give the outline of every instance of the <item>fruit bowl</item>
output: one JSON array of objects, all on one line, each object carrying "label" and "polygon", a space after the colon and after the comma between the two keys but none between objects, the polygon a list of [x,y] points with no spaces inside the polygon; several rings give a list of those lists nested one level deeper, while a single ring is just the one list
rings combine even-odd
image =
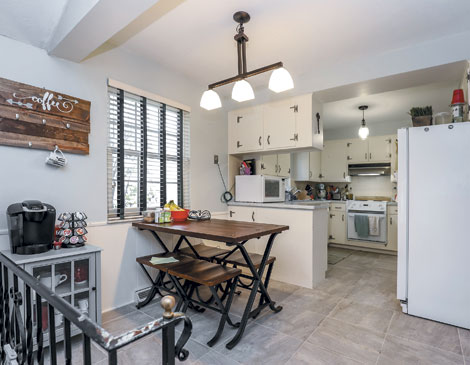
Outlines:
[{"label": "fruit bowl", "polygon": [[187,220],[190,209],[185,209],[184,210],[178,211],[171,211],[171,217],[173,222],[183,222]]}]

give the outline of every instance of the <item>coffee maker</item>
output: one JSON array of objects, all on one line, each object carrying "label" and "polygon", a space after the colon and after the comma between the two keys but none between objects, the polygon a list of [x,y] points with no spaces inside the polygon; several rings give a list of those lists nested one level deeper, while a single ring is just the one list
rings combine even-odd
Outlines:
[{"label": "coffee maker", "polygon": [[7,209],[7,220],[11,251],[15,254],[33,254],[45,252],[52,248],[54,238],[56,215],[56,211],[54,207],[36,200],[27,200],[21,203],[17,203],[10,205]]}]

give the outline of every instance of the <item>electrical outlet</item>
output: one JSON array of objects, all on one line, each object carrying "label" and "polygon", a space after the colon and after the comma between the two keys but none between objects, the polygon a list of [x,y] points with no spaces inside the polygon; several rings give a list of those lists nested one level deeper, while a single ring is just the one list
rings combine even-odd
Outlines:
[{"label": "electrical outlet", "polygon": [[218,164],[218,155],[214,155],[214,164]]}]

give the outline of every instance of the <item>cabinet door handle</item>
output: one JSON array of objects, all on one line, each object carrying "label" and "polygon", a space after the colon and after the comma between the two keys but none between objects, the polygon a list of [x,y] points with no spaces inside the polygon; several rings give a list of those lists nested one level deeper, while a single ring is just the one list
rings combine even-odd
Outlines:
[{"label": "cabinet door handle", "polygon": [[352,157],[351,156],[347,156],[347,160],[352,160]]},{"label": "cabinet door handle", "polygon": [[267,136],[267,142],[269,146],[270,144],[270,135]]},{"label": "cabinet door handle", "polygon": [[329,235],[329,239],[336,239],[331,235]]},{"label": "cabinet door handle", "polygon": [[317,111],[316,115],[317,123],[317,132],[318,134],[322,133],[320,131],[320,115]]},{"label": "cabinet door handle", "polygon": [[294,109],[293,110],[296,114],[298,111],[298,105],[293,105],[295,106],[291,106],[290,109]]},{"label": "cabinet door handle", "polygon": [[343,177],[344,179],[346,175],[344,171],[343,173]]},{"label": "cabinet door handle", "polygon": [[261,169],[264,170],[265,168],[265,167],[264,163],[261,163]]},{"label": "cabinet door handle", "polygon": [[369,153],[369,158],[371,161],[372,157],[372,153]]},{"label": "cabinet door handle", "polygon": [[392,217],[390,217],[390,225],[392,225],[393,221]]},{"label": "cabinet door handle", "polygon": [[296,134],[298,133],[294,134],[293,138],[289,139],[292,141],[298,141],[298,134]]},{"label": "cabinet door handle", "polygon": [[239,141],[237,141],[237,148],[239,148],[243,146],[242,143],[241,145]]},{"label": "cabinet door handle", "polygon": [[323,179],[323,175],[320,173],[318,177],[321,179],[322,177]]},{"label": "cabinet door handle", "polygon": [[235,212],[233,211],[229,211],[230,218],[232,218],[233,214],[235,214]]},{"label": "cabinet door handle", "polygon": [[96,287],[92,287],[92,289],[91,287],[92,291],[96,291]]},{"label": "cabinet door handle", "polygon": [[311,170],[309,173],[309,177],[312,177],[313,174]]},{"label": "cabinet door handle", "polygon": [[241,116],[237,116],[237,123],[240,123],[240,119],[244,118]]},{"label": "cabinet door handle", "polygon": [[342,218],[343,223],[345,219],[344,214],[343,213]]},{"label": "cabinet door handle", "polygon": [[277,164],[275,166],[275,172],[277,173],[279,170],[279,168]]},{"label": "cabinet door handle", "polygon": [[367,153],[365,153],[365,158],[367,161]]},{"label": "cabinet door handle", "polygon": [[258,142],[260,147],[262,144],[262,137],[260,136]]},{"label": "cabinet door handle", "polygon": [[253,210],[252,215],[252,221],[255,222],[255,213]]},{"label": "cabinet door handle", "polygon": [[278,173],[282,172],[281,171],[281,167],[282,166],[278,165]]},{"label": "cabinet door handle", "polygon": [[335,217],[335,214],[330,214],[330,218],[331,218]]},{"label": "cabinet door handle", "polygon": [[391,152],[390,154],[389,152],[388,157],[391,158],[392,156]]}]

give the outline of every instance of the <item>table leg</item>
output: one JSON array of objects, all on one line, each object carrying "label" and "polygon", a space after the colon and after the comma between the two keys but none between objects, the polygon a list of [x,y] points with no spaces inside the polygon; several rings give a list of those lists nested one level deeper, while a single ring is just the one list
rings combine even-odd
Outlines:
[{"label": "table leg", "polygon": [[257,272],[243,244],[238,243],[237,245],[243,256],[254,278],[253,286],[239,326],[237,333],[234,337],[226,346],[228,349],[232,349],[240,340],[243,335],[247,323],[250,316],[252,316],[252,312],[251,312],[254,301],[259,289],[272,310],[276,312],[283,310],[281,306],[276,306],[274,301],[270,297],[261,279],[265,269],[267,260],[270,254],[274,240],[278,233],[275,233],[270,236],[260,266]]}]

